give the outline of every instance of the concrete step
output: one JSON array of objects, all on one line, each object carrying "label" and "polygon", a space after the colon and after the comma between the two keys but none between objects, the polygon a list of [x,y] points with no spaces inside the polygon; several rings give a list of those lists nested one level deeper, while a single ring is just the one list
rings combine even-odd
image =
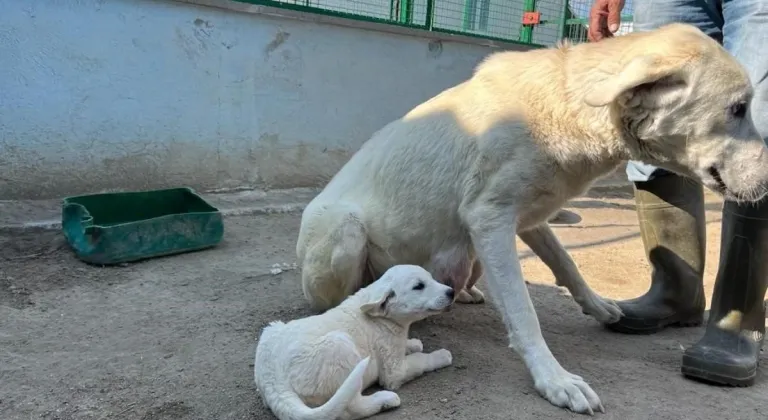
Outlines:
[{"label": "concrete step", "polygon": [[[220,209],[225,216],[295,212],[301,212],[306,205],[320,190],[319,188],[300,188],[294,189],[265,191],[255,190],[221,193],[207,193],[201,194],[208,202]],[[58,198],[50,200],[0,200],[0,231],[4,231],[24,229],[59,229],[61,225],[61,202]],[[594,196],[609,195],[613,196],[617,193],[623,195],[632,193],[631,184],[627,182],[622,166],[614,173],[597,182],[587,195]]]},{"label": "concrete step", "polygon": [[[203,198],[216,207],[226,216],[254,214],[283,213],[302,211],[305,206],[320,190],[307,188],[268,191],[254,190],[225,193],[218,193],[200,194]],[[0,231],[27,229],[59,229],[61,225],[61,199],[51,200],[10,200],[0,201]]]}]

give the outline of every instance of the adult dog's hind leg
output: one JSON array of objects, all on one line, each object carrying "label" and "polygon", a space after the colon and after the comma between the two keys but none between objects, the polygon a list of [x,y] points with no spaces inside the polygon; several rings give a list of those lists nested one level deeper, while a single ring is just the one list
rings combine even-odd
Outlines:
[{"label": "adult dog's hind leg", "polygon": [[517,234],[548,267],[554,275],[558,285],[566,287],[585,313],[592,316],[601,323],[612,323],[618,321],[622,314],[621,309],[614,301],[602,298],[593,291],[582,277],[576,265],[566,250],[562,245],[550,227],[545,223],[530,230]]},{"label": "adult dog's hind leg", "polygon": [[455,301],[461,303],[484,303],[484,295],[473,286],[482,275],[482,270],[479,266],[480,271],[474,271],[474,266],[477,266],[477,262],[473,265],[474,258],[471,257],[467,247],[459,245],[453,248],[444,250],[434,255],[429,264],[426,268],[433,276],[437,280],[452,287],[456,293]]},{"label": "adult dog's hind leg", "polygon": [[456,301],[463,303],[485,303],[485,296],[483,292],[476,287],[476,284],[483,275],[484,274],[482,265],[478,259],[475,259],[472,265],[470,277],[464,289],[458,294]]},{"label": "adult dog's hind leg", "polygon": [[319,210],[315,210],[307,216],[312,219],[307,221],[303,238],[311,242],[306,245],[306,250],[302,263],[302,287],[305,296],[314,310],[324,311],[338,305],[347,297],[361,288],[367,261],[367,235],[359,213],[350,208],[351,206],[340,203],[324,206]]}]

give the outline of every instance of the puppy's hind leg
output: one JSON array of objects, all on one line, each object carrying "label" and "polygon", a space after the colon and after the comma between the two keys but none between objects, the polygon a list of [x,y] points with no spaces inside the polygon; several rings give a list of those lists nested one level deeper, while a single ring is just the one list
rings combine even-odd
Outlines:
[{"label": "puppy's hind leg", "polygon": [[429,353],[411,353],[406,356],[389,362],[385,361],[380,371],[379,382],[383,387],[389,390],[396,390],[406,383],[411,381],[421,376],[426,372],[430,372],[450,366],[452,363],[452,355],[448,350],[440,349]]},{"label": "puppy's hind leg", "polygon": [[367,235],[358,210],[355,206],[344,203],[324,205],[323,207],[310,213],[306,230],[312,233],[306,235],[312,242],[308,244],[302,263],[302,287],[305,296],[314,310],[323,311],[336,306],[346,298],[361,288],[367,260]]},{"label": "puppy's hind leg", "polygon": [[399,397],[395,392],[389,391],[379,391],[367,396],[360,395],[348,406],[346,411],[340,420],[355,420],[362,419],[373,416],[383,411],[389,410],[400,406],[401,402]]}]

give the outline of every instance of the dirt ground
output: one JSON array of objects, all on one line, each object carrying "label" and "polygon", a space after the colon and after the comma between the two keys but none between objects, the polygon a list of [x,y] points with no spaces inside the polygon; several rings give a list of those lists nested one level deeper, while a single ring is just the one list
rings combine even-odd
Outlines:
[{"label": "dirt ground", "polygon": [[[299,224],[299,214],[227,217],[225,241],[215,249],[110,268],[91,267],[75,259],[58,232],[38,231],[0,236],[0,419],[138,419],[142,420],[179,419],[274,419],[256,394],[252,377],[252,362],[256,335],[267,322],[277,319],[287,320],[308,315],[295,269],[294,244]],[[678,372],[682,351],[702,334],[702,328],[674,329],[652,336],[624,336],[607,331],[581,312],[562,290],[554,286],[550,272],[521,244],[523,266],[545,338],[563,367],[586,378],[600,396],[608,413],[594,416],[606,419],[762,419],[768,410],[768,373],[764,367],[755,387],[743,389],[721,388],[685,380]],[[549,404],[538,396],[522,363],[506,345],[505,331],[493,306],[489,303],[475,306],[460,305],[453,311],[415,325],[411,335],[423,339],[427,351],[443,347],[452,351],[455,365],[415,380],[400,390],[403,407],[377,417],[382,420],[483,419],[561,419],[581,417]],[[625,197],[581,198],[567,207],[581,216],[580,223],[555,227],[593,288],[611,298],[629,298],[646,291],[649,268],[644,258],[632,200]],[[709,199],[707,290],[711,292],[719,242],[720,202]]]}]

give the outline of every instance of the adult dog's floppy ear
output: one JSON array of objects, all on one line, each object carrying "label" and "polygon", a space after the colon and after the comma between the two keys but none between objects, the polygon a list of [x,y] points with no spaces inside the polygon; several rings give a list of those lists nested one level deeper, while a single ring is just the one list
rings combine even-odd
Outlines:
[{"label": "adult dog's floppy ear", "polygon": [[390,289],[384,293],[380,294],[376,294],[370,301],[360,306],[360,310],[364,313],[370,316],[374,317],[378,317],[385,316],[388,311],[387,307],[390,301],[395,295],[395,291]]},{"label": "adult dog's floppy ear", "polygon": [[622,94],[641,85],[656,82],[664,78],[678,74],[682,75],[682,70],[688,59],[681,57],[664,57],[657,55],[646,55],[633,58],[619,73],[611,75],[593,86],[591,91],[585,97],[585,104],[594,107],[599,107],[607,105],[613,102]]}]

